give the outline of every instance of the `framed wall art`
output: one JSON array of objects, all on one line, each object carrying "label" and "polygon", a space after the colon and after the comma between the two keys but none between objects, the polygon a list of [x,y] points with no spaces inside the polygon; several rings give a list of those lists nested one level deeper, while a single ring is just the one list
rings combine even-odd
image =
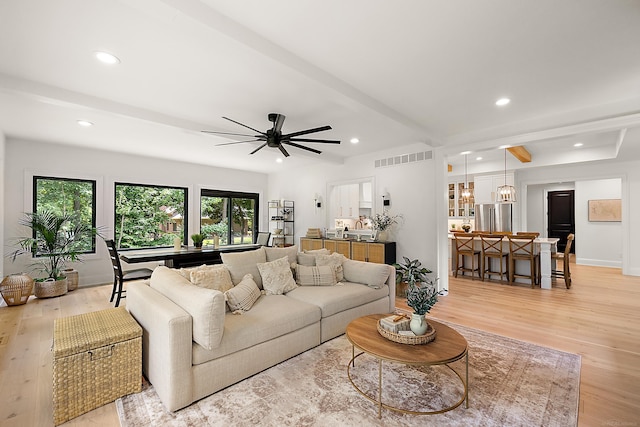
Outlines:
[{"label": "framed wall art", "polygon": [[599,200],[588,200],[588,221],[593,222],[621,222],[621,199],[603,199]]}]

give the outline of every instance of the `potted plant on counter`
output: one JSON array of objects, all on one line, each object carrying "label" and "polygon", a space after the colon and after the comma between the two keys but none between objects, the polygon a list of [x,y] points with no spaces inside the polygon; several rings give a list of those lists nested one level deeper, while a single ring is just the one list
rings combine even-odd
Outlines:
[{"label": "potted plant on counter", "polygon": [[195,248],[202,248],[203,242],[205,240],[205,236],[202,234],[196,233],[198,234],[192,234],[191,237],[192,240]]},{"label": "potted plant on counter", "polygon": [[46,277],[35,279],[35,295],[40,298],[64,295],[68,289],[67,279],[63,272],[67,262],[81,261],[81,253],[86,251],[86,238],[97,235],[96,229],[79,220],[75,214],[64,213],[60,214],[47,210],[43,210],[38,212],[26,213],[20,221],[20,225],[27,227],[31,232],[28,237],[19,238],[17,242],[19,249],[10,254],[14,262],[18,255],[30,254],[37,260],[31,265],[36,270],[46,274]]}]

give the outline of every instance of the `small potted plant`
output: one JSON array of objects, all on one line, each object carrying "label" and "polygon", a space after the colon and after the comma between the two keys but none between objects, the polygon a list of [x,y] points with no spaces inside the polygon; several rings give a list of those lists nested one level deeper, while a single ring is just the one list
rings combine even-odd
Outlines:
[{"label": "small potted plant", "polygon": [[434,281],[430,281],[415,284],[409,287],[407,294],[407,305],[413,309],[413,313],[410,323],[410,329],[417,335],[424,335],[428,329],[428,325],[425,316],[438,301],[438,296],[442,295],[442,291],[438,291],[436,285],[437,279]]},{"label": "small potted plant", "polygon": [[407,289],[417,283],[425,282],[429,280],[427,274],[431,273],[432,271],[422,266],[421,262],[417,259],[411,260],[407,257],[403,257],[403,262],[394,264],[396,271],[396,296],[405,298]]},{"label": "small potted plant", "polygon": [[195,248],[202,248],[203,242],[205,240],[205,236],[202,234],[196,233],[198,234],[192,234],[191,237],[192,240]]}]

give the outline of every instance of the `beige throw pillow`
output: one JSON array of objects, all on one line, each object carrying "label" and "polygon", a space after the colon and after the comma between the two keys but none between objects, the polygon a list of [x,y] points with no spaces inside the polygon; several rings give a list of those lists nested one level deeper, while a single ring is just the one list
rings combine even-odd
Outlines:
[{"label": "beige throw pillow", "polygon": [[225,295],[227,299],[227,303],[231,311],[248,311],[259,298],[261,294],[260,290],[256,284],[251,274],[246,274],[240,283],[231,289],[225,292]]},{"label": "beige throw pillow", "polygon": [[296,265],[296,281],[299,286],[331,286],[336,285],[336,277],[334,268],[328,265],[324,266],[308,266]]},{"label": "beige throw pillow", "polygon": [[260,289],[262,289],[262,282],[260,273],[257,267],[257,263],[262,263],[266,262],[266,256],[264,247],[260,247],[259,249],[241,252],[222,252],[221,257],[224,265],[228,268],[234,285],[240,284],[246,274],[252,274],[254,280]]},{"label": "beige throw pillow", "polygon": [[267,295],[278,295],[286,293],[296,288],[297,286],[293,277],[288,257],[284,255],[284,257],[272,262],[258,263],[257,266],[262,278],[263,286]]},{"label": "beige throw pillow", "polygon": [[389,277],[390,273],[390,269],[388,265],[346,259],[343,265],[345,280],[349,282],[365,284],[373,288],[378,289],[382,288]]},{"label": "beige throw pillow", "polygon": [[302,253],[302,252],[297,254],[297,264],[307,266],[315,266],[316,264],[316,256],[312,254]]},{"label": "beige throw pillow", "polygon": [[342,254],[336,252],[329,255],[320,254],[316,255],[316,266],[330,266],[334,269],[337,282],[340,282],[344,280],[343,267],[343,263],[347,258]]},{"label": "beige throw pillow", "polygon": [[190,281],[197,286],[222,291],[220,292],[225,292],[233,287],[233,285],[229,271],[224,265],[213,265],[209,266],[204,266],[190,272]]},{"label": "beige throw pillow", "polygon": [[295,245],[284,247],[264,247],[266,255],[266,261],[269,262],[277,260],[285,256],[289,257],[289,263],[291,264],[296,263],[296,259],[298,251],[298,247]]}]

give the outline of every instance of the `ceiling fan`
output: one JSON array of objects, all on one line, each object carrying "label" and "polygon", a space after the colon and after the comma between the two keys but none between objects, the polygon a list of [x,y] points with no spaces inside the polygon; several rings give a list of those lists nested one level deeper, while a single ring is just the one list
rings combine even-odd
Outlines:
[{"label": "ceiling fan", "polygon": [[265,142],[249,154],[254,154],[258,151],[266,146],[279,149],[285,157],[289,157],[290,155],[283,145],[287,145],[315,153],[321,154],[320,150],[308,147],[298,144],[298,142],[317,143],[340,144],[339,140],[314,139],[304,138],[297,138],[300,136],[332,129],[330,125],[294,132],[287,134],[282,134],[282,127],[285,119],[284,115],[277,113],[269,113],[268,120],[273,123],[273,127],[265,132],[260,131],[244,124],[226,117],[224,119],[232,122],[249,129],[257,133],[256,135],[233,133],[202,130],[201,132],[222,135],[250,137],[253,139],[248,140],[217,144],[219,146],[238,144],[259,141]]}]

